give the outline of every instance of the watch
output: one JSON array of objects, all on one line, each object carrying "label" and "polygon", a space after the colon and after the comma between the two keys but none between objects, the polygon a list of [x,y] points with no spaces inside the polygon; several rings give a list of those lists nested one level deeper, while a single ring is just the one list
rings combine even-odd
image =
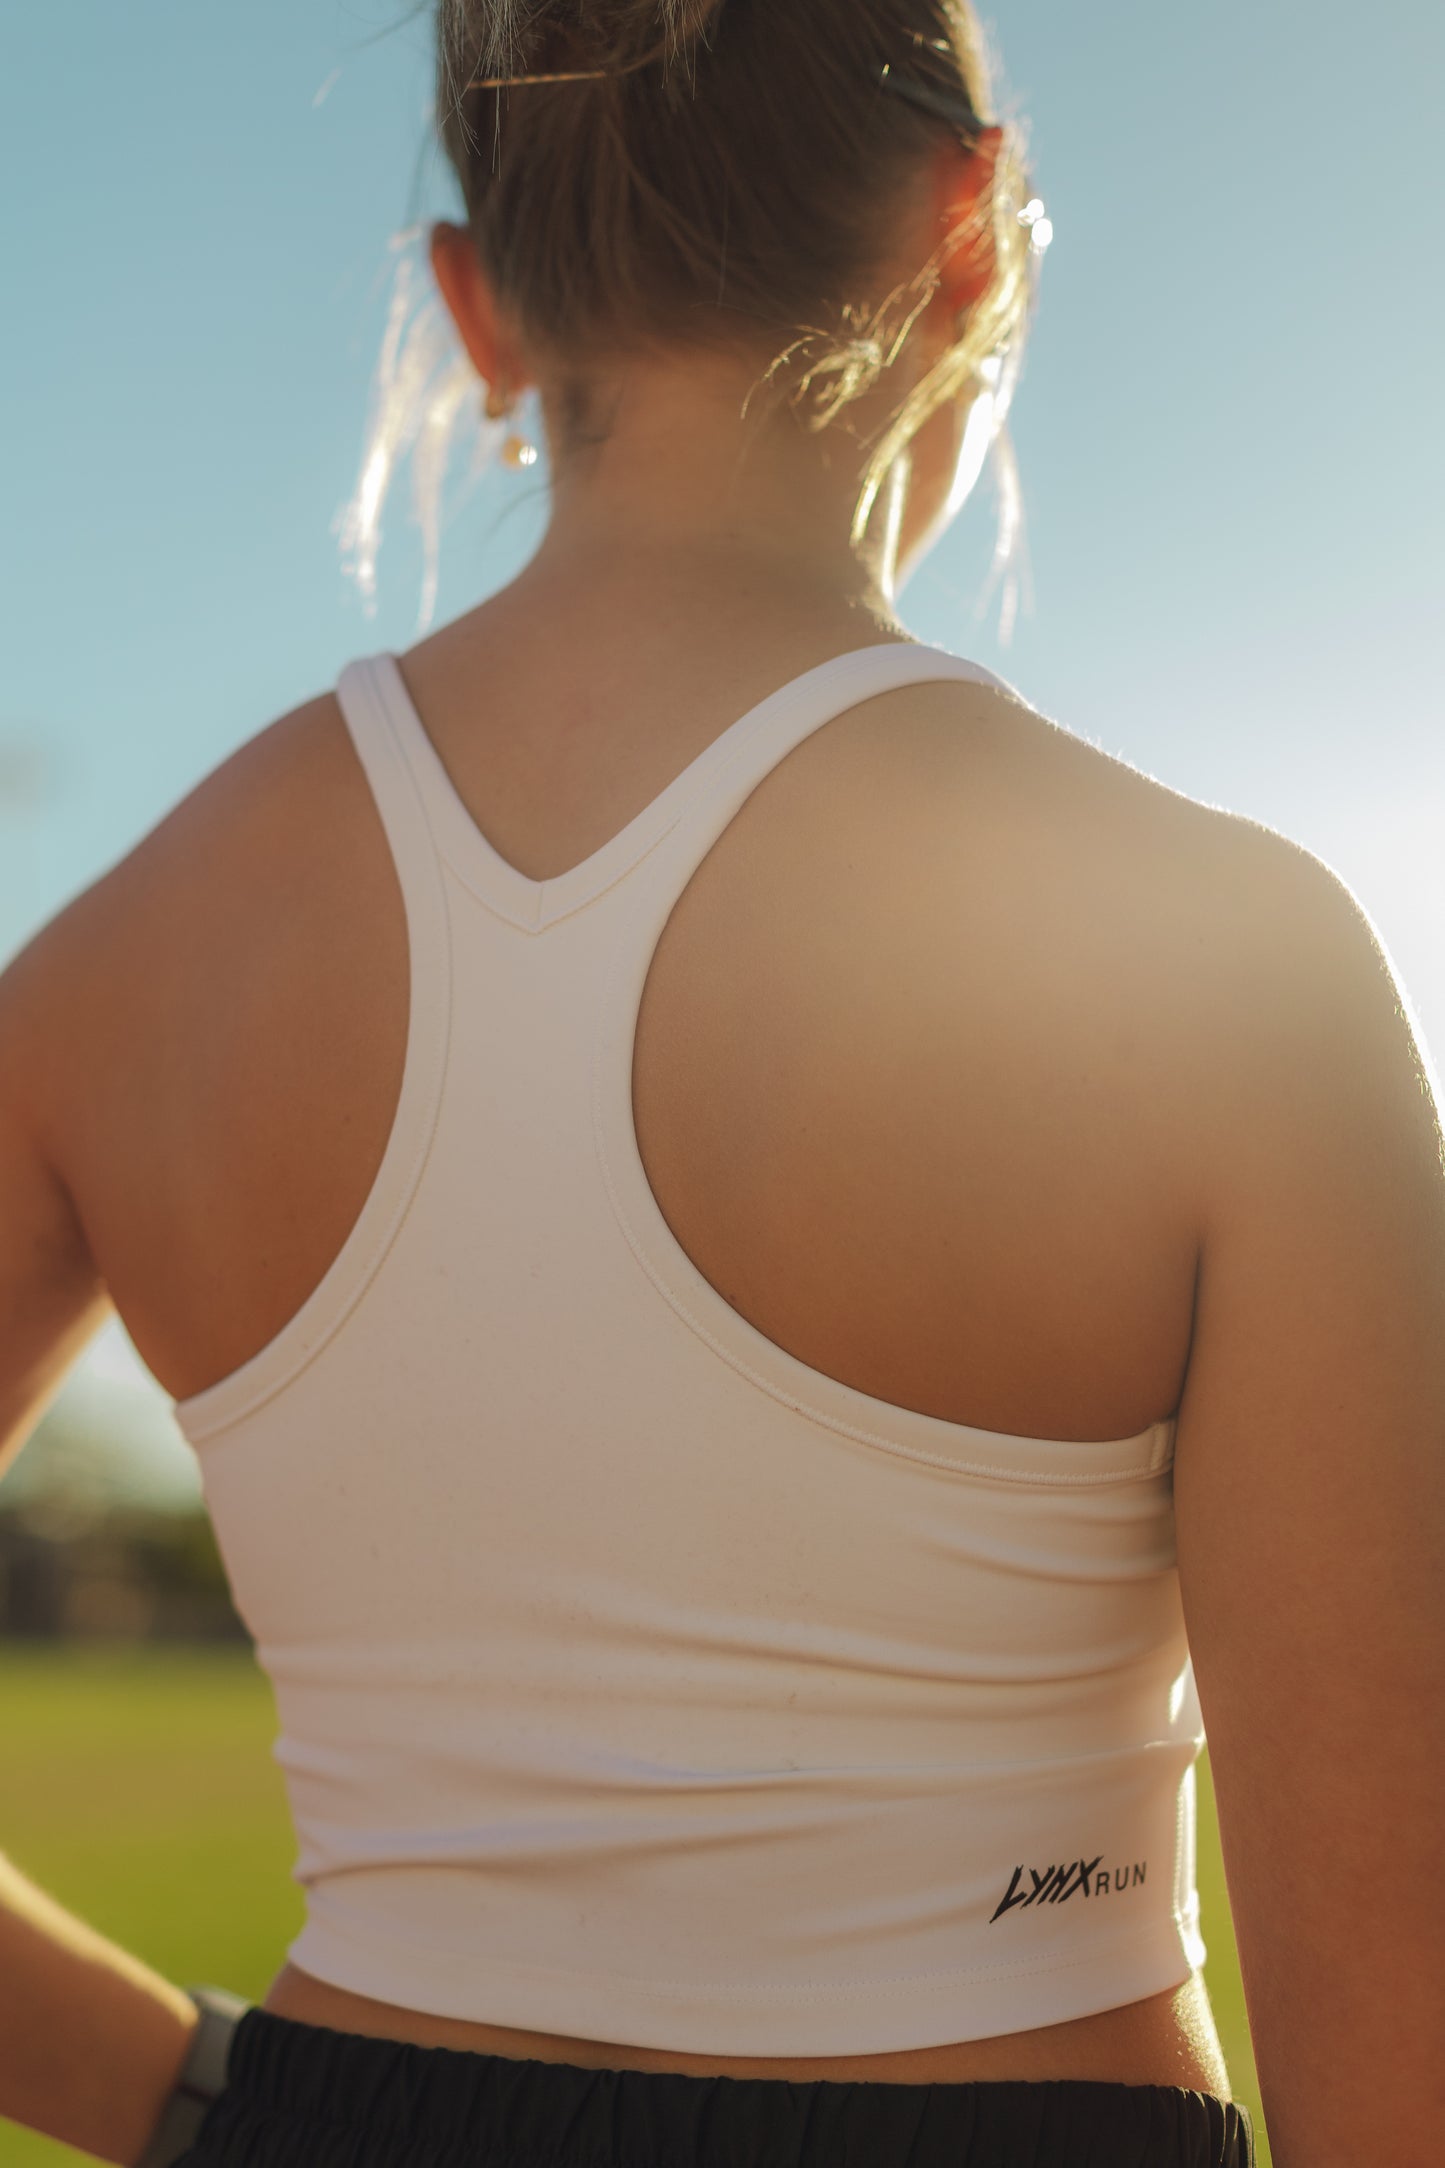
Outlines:
[{"label": "watch", "polygon": [[200,2012],[200,2021],[192,2038],[187,2058],[150,2140],[135,2168],[169,2168],[193,2145],[210,2106],[224,2091],[232,2039],[238,2022],[251,2006],[247,2001],[224,1990],[206,1986],[192,1986],[185,1990]]}]

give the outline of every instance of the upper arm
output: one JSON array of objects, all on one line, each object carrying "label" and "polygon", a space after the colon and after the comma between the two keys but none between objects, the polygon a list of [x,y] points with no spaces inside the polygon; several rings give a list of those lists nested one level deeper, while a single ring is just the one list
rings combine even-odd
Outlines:
[{"label": "upper arm", "polygon": [[1371,2157],[1414,2168],[1435,2157],[1445,2106],[1445,1883],[1438,1856],[1445,1802],[1445,1165],[1427,1061],[1384,953],[1349,890],[1309,855],[1256,830],[1236,835],[1235,946],[1213,1005],[1218,1060],[1202,1102],[1206,1180],[1194,1337],[1176,1436],[1175,1490],[1180,1581],[1204,1718],[1251,2025],[1277,2168],[1329,2168]]},{"label": "upper arm", "polygon": [[0,1471],[28,1434],[49,1397],[104,1316],[107,1295],[90,1253],[77,1211],[48,1150],[44,1134],[45,1068],[52,1055],[45,1023],[57,989],[52,974],[62,969],[63,936],[57,931],[34,942],[0,979]]}]

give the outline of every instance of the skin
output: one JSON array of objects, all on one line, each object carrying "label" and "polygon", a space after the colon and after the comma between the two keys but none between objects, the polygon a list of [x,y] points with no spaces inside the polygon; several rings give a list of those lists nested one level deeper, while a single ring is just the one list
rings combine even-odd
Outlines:
[{"label": "skin", "polygon": [[[1445,1782],[1445,1178],[1431,1077],[1367,919],[1325,867],[1269,832],[1179,797],[991,689],[949,684],[870,701],[815,733],[750,797],[684,894],[653,959],[634,1052],[634,1112],[642,1161],[664,1215],[702,1274],[771,1339],[821,1370],[898,1404],[1023,1437],[1125,1438],[1172,1414],[1180,1581],[1206,1722],[1257,2056],[1278,2168],[1424,2167],[1439,2147],[1445,1905],[1432,1841]],[[333,699],[322,694],[253,739],[0,979],[0,1439],[17,1440],[112,1305],[164,1386],[184,1399],[258,1352],[298,1308],[344,1242],[386,1144],[405,1046],[406,942],[392,870]],[[538,881],[588,857],[757,698],[828,655],[905,636],[895,597],[947,517],[967,414],[939,413],[916,439],[894,547],[848,541],[863,436],[937,355],[989,271],[985,254],[958,249],[890,382],[820,437],[783,410],[738,414],[768,355],[622,357],[599,372],[609,438],[585,457],[556,442],[560,376],[490,289],[463,234],[437,229],[434,270],[480,378],[505,397],[535,382],[557,458],[551,524],[520,579],[401,658],[417,709],[472,818],[515,869]],[[0,1881],[0,2110],[119,2162],[136,2158],[187,2046],[190,2005],[8,1871]],[[1025,2033],[863,2057],[734,2059],[452,2021],[351,1995],[286,1967],[265,2000],[280,2015],[382,2037],[592,2065],[903,2082],[1072,2078],[1230,2090],[1202,1983]],[[1000,141],[994,130],[974,154],[942,149],[899,212],[898,274],[905,279],[979,199]]]}]

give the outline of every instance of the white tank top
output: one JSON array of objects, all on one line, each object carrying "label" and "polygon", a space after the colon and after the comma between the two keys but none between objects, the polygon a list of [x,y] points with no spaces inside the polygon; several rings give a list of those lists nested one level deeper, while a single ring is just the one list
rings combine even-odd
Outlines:
[{"label": "white tank top", "polygon": [[858,701],[923,680],[1003,681],[943,651],[899,642],[845,654],[802,674],[733,724],[605,847],[556,879],[525,879],[488,844],[463,807],[387,655],[346,668],[338,697],[383,820],[406,904],[411,972],[409,1042],[396,1118],[374,1186],[343,1249],[303,1308],[256,1358],[181,1406],[236,1599],[274,1688],[308,1919],[289,1957],[321,1981],[427,2013],[636,2045],[730,2056],[827,2056],[909,2049],[1050,2025],[1179,1986],[1203,1962],[1194,1879],[1194,1760],[1203,1741],[1174,1563],[1171,1422],[1124,1440],[1064,1442],[993,1433],[898,1407],[814,1371],[737,1315],[681,1250],[648,1187],[631,1120],[632,1041],[647,970],[670,912],[701,861],[757,784],[805,737]]}]

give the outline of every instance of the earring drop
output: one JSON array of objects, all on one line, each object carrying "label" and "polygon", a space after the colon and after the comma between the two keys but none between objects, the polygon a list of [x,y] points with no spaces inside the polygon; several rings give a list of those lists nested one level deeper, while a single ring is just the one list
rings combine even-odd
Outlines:
[{"label": "earring drop", "polygon": [[[513,429],[504,438],[500,447],[499,456],[503,464],[512,470],[524,470],[536,464],[538,457],[537,446]],[[487,419],[494,421],[505,419],[511,415],[515,402],[510,395],[497,387],[489,386],[483,400],[483,410]]]}]

